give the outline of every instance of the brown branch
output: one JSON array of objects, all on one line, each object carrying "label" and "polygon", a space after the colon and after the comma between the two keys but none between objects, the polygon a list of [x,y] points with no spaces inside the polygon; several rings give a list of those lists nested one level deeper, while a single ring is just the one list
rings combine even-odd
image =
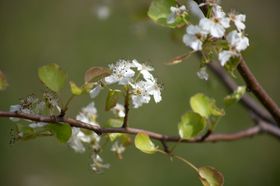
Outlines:
[{"label": "brown branch", "polygon": [[178,136],[171,136],[158,133],[142,129],[134,128],[104,128],[86,123],[70,118],[64,118],[52,116],[46,116],[27,114],[23,113],[9,112],[0,111],[0,117],[11,117],[24,119],[32,121],[40,122],[55,123],[66,123],[73,127],[83,128],[91,130],[95,132],[100,135],[110,133],[124,133],[128,134],[135,135],[139,133],[144,133],[148,135],[153,139],[166,142],[187,143],[195,143],[210,142],[229,141],[233,141],[242,139],[252,137],[259,134],[263,132],[270,134],[279,139],[280,139],[280,129],[263,121],[262,120],[261,124],[238,132],[233,133],[215,134],[211,134],[201,142],[201,136],[190,140],[186,139],[182,139]]},{"label": "brown branch", "polygon": [[129,127],[128,126],[128,120],[129,106],[130,97],[129,92],[129,88],[127,87],[125,98],[124,109],[125,107],[125,115],[122,127],[125,128]]},{"label": "brown branch", "polygon": [[254,75],[249,68],[242,57],[241,56],[240,62],[237,68],[240,74],[243,78],[247,85],[247,86],[253,93],[262,104],[270,113],[278,124],[279,126],[280,124],[280,110],[277,104],[276,103],[268,94],[260,84],[257,80]]},{"label": "brown branch", "polygon": [[[250,110],[259,117],[263,120],[264,120],[270,123],[275,123],[275,122],[267,110],[265,109],[260,105],[252,98],[247,94],[245,94],[240,100],[243,106]],[[235,81],[231,78],[219,64],[214,62],[212,62],[208,64],[208,66],[210,69],[218,78],[228,90],[230,92],[231,92],[235,91],[238,86]]]}]

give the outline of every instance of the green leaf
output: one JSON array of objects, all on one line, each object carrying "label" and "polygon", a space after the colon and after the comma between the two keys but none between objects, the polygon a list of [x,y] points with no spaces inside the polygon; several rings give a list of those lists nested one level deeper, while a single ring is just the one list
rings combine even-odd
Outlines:
[{"label": "green leaf", "polygon": [[38,73],[40,80],[51,90],[55,92],[59,92],[64,85],[66,81],[67,77],[66,73],[56,64],[49,64],[39,68]]},{"label": "green leaf", "polygon": [[70,126],[71,125],[65,124],[49,124],[47,127],[56,137],[60,142],[65,143],[68,141],[72,134],[72,130]]},{"label": "green leaf", "polygon": [[234,58],[230,58],[228,62],[226,63],[224,67],[229,74],[234,78],[236,78],[236,77],[235,73],[238,65],[240,61],[240,58],[238,57],[232,57]]},{"label": "green leaf", "polygon": [[108,120],[108,123],[110,127],[118,128],[122,126],[123,124],[123,118],[121,119],[116,119],[112,118]]},{"label": "green leaf", "polygon": [[69,84],[70,84],[71,92],[72,94],[78,96],[82,94],[83,92],[83,88],[78,87],[73,81],[70,81]]},{"label": "green leaf", "polygon": [[158,149],[155,145],[150,139],[150,138],[147,134],[143,133],[138,133],[135,138],[135,141],[134,141],[136,148],[137,148],[141,151],[148,154],[152,154],[158,151],[156,150]]},{"label": "green leaf", "polygon": [[106,101],[105,110],[108,111],[116,105],[121,94],[121,91],[116,89],[114,90],[110,89],[108,93]]},{"label": "green leaf", "polygon": [[239,101],[246,92],[246,86],[238,86],[236,90],[231,94],[226,96],[224,99],[225,106],[226,105],[228,106]]},{"label": "green leaf", "polygon": [[205,167],[201,167],[198,169],[198,173],[201,181],[204,186],[223,186],[224,182],[224,178],[222,174],[219,171],[212,167],[206,166]]},{"label": "green leaf", "polygon": [[196,136],[205,128],[206,124],[206,120],[200,115],[196,113],[192,112],[186,112],[181,118],[181,120],[179,124],[178,123],[179,134],[181,138],[188,139],[192,138]]},{"label": "green leaf", "polygon": [[110,75],[111,73],[110,69],[102,67],[92,67],[88,69],[85,73],[84,78],[85,82],[96,81],[100,80],[100,79]]},{"label": "green leaf", "polygon": [[175,6],[177,5],[176,0],[153,0],[151,4],[150,5],[148,12],[148,16],[155,22],[163,26],[166,26],[172,28],[181,27],[186,24],[185,22],[187,18],[187,13],[181,16],[177,16],[175,22],[171,24],[169,24],[167,23],[167,19],[169,16],[171,12],[170,9],[171,6]]},{"label": "green leaf", "polygon": [[0,70],[0,90],[5,90],[7,88],[8,84],[7,80],[3,72]]},{"label": "green leaf", "polygon": [[206,118],[208,118],[211,116],[223,116],[224,114],[224,113],[223,109],[218,108],[215,103],[215,100],[210,98],[206,96],[201,93],[199,93],[191,97],[190,102],[191,107],[194,112],[198,113],[202,116]]}]

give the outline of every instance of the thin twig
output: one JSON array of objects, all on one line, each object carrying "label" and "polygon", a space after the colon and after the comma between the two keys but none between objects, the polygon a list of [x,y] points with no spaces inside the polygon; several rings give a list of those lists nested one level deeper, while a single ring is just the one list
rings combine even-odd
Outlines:
[{"label": "thin twig", "polygon": [[125,102],[124,106],[125,110],[125,115],[123,123],[122,128],[127,128],[128,126],[128,120],[129,106],[130,97],[129,92],[129,88],[127,87],[125,98]]},{"label": "thin twig", "polygon": [[53,123],[66,123],[73,127],[85,128],[93,131],[100,135],[110,133],[124,133],[132,135],[135,135],[139,133],[144,133],[148,135],[153,139],[161,141],[164,140],[165,142],[186,143],[197,143],[210,142],[229,141],[233,141],[242,139],[252,137],[263,132],[270,134],[279,139],[280,139],[280,130],[279,128],[268,123],[263,121],[261,125],[257,125],[238,132],[232,133],[226,133],[222,134],[214,133],[210,135],[201,142],[201,136],[193,139],[183,139],[178,136],[171,136],[158,133],[142,129],[134,128],[104,128],[86,123],[70,118],[60,118],[53,116],[45,116],[28,114],[24,113],[8,112],[0,111],[0,117],[11,117],[24,119],[32,121],[40,122]]}]

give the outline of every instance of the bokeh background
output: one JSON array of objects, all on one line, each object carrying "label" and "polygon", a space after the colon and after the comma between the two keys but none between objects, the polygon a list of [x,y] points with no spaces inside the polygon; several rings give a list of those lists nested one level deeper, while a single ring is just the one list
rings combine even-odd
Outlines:
[{"label": "bokeh background", "polygon": [[[189,97],[198,92],[202,92],[217,99],[220,105],[226,92],[212,74],[208,82],[200,80],[196,77],[196,72],[199,68],[198,58],[193,57],[183,63],[173,66],[164,65],[172,58],[184,53],[188,50],[178,38],[178,34],[154,24],[145,17],[149,1],[113,0],[109,1],[85,0],[50,0],[46,1],[32,0],[0,0],[0,68],[6,75],[10,84],[8,89],[0,93],[0,110],[8,110],[10,105],[18,103],[18,99],[32,93],[39,94],[44,89],[37,77],[37,68],[45,64],[57,63],[67,72],[71,80],[82,83],[83,79],[83,74],[90,66],[105,66],[121,58],[130,59],[137,59],[142,62],[146,62],[154,66],[159,80],[164,84],[163,101],[159,104],[152,103],[144,106],[137,110],[132,110],[129,122],[131,126],[152,130],[168,134],[176,134],[180,115],[189,109]],[[43,186],[106,185],[139,186],[200,185],[196,175],[192,169],[177,161],[170,162],[168,158],[159,154],[153,155],[147,155],[135,149],[133,145],[127,149],[123,160],[118,160],[110,151],[109,146],[105,148],[102,154],[105,160],[111,164],[111,168],[100,175],[94,174],[90,169],[90,154],[77,154],[65,144],[61,144],[51,137],[16,143],[10,146],[10,130],[15,126],[8,118],[0,118],[0,185],[11,186]],[[197,165],[213,165],[225,175],[225,186],[246,186],[250,185],[259,186],[280,186],[280,163],[279,159],[280,151],[279,141],[269,136],[261,135],[253,138],[229,143],[221,142],[213,144],[182,144],[177,146],[176,152]],[[225,10],[235,9],[247,15],[247,30],[250,40],[250,47],[244,54],[248,64],[259,80],[275,100],[280,103],[280,90],[279,86],[280,74],[280,56],[279,43],[280,39],[279,0],[264,1],[260,0],[228,0],[223,2]],[[216,131],[225,132],[236,131],[253,125],[247,111],[237,104],[226,110],[227,114],[221,121]],[[68,115],[74,117],[81,107],[86,105],[90,100],[88,96],[84,96],[74,101]],[[95,101],[99,109],[99,122],[103,123],[108,115],[104,111],[104,96],[100,96]],[[64,98],[68,95],[65,90]]]}]

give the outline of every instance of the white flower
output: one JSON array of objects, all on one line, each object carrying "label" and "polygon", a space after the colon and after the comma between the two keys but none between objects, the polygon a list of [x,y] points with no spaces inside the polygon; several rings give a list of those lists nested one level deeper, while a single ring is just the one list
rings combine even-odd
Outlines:
[{"label": "white flower", "polygon": [[134,84],[131,84],[132,89],[133,88],[132,96],[132,101],[134,108],[138,108],[144,104],[142,103],[149,103],[150,99],[150,95],[148,91],[149,86],[150,88],[150,83],[146,81],[140,81]]},{"label": "white flower", "polygon": [[167,23],[169,24],[173,24],[176,20],[176,17],[180,16],[186,12],[186,8],[183,4],[182,6],[178,7],[171,6],[170,9],[171,12],[167,19]]},{"label": "white flower", "polygon": [[80,152],[81,153],[85,151],[85,148],[83,144],[81,139],[77,136],[81,136],[78,134],[81,133],[80,128],[72,127],[72,135],[70,139],[68,141],[68,145],[77,152]]},{"label": "white flower", "polygon": [[240,56],[240,52],[246,49],[249,45],[249,39],[242,33],[235,30],[233,31],[231,31],[226,37],[226,39],[229,44],[229,50],[224,50],[219,53],[219,60],[222,66],[224,66],[229,59],[233,57],[237,57]]},{"label": "white flower", "polygon": [[116,115],[121,118],[125,117],[125,112],[124,111],[125,109],[123,105],[118,103],[117,102],[116,106],[111,109],[112,112]]},{"label": "white flower", "polygon": [[99,126],[97,122],[96,121],[97,113],[97,109],[95,107],[94,103],[92,102],[82,109],[82,110],[76,117],[76,119],[85,123],[91,124],[92,125]]},{"label": "white flower", "polygon": [[207,35],[207,32],[204,30],[199,26],[193,25],[189,25],[186,30],[187,33],[183,36],[183,41],[186,45],[190,47],[195,51],[202,50],[202,46],[203,42]]},{"label": "white flower", "polygon": [[144,79],[148,79],[152,77],[152,74],[149,72],[154,70],[154,68],[152,67],[144,64],[140,64],[137,60],[133,59],[135,60],[132,60],[133,67],[136,67],[138,71],[142,74]]},{"label": "white flower", "polygon": [[246,28],[246,25],[244,23],[246,19],[246,15],[242,14],[238,14],[238,16],[235,12],[231,12],[230,14],[229,12],[229,18],[235,25],[238,31],[240,32]]},{"label": "white flower", "polygon": [[98,85],[91,90],[90,89],[89,95],[90,93],[90,98],[95,98],[100,92],[103,88],[99,83]]},{"label": "white flower", "polygon": [[94,153],[93,153],[91,157],[93,162],[92,161],[91,167],[94,172],[99,173],[101,173],[105,170],[103,169],[107,169],[110,168],[110,164],[105,164],[102,159],[98,154]]},{"label": "white flower", "polygon": [[243,33],[239,32],[238,33],[235,29],[234,31],[232,31],[226,36],[226,40],[227,40],[230,46],[230,47],[239,52],[245,50],[249,45],[249,40],[246,36],[245,37]]},{"label": "white flower", "polygon": [[109,76],[105,77],[105,82],[109,84],[112,84],[117,82],[121,85],[127,85],[130,81],[131,83],[132,78],[135,74],[135,72],[131,69],[132,65],[132,64],[127,61],[123,60],[119,60],[116,64],[113,64],[109,65],[109,67],[112,71],[112,74]]},{"label": "white flower", "polygon": [[218,57],[221,64],[223,67],[230,58],[238,56],[238,53],[234,52],[236,51],[226,50],[222,50],[224,51],[220,52]]},{"label": "white flower", "polygon": [[193,15],[197,16],[199,19],[200,17],[200,19],[205,17],[199,6],[195,1],[191,0],[189,0],[188,3],[188,7]]},{"label": "white flower", "polygon": [[200,68],[200,69],[197,73],[197,75],[199,78],[207,81],[209,76],[208,75],[207,70],[206,72],[206,67],[204,67]]},{"label": "white flower", "polygon": [[121,154],[125,151],[125,147],[117,141],[112,145],[111,150],[112,151],[118,153],[116,154]]},{"label": "white flower", "polygon": [[229,18],[227,18],[221,7],[222,6],[214,6],[212,10],[213,10],[213,16],[210,18],[202,18],[199,23],[199,24],[201,27],[202,28],[210,33],[210,35],[216,38],[220,38],[224,36],[225,31],[225,27],[226,28],[230,27],[230,22]]},{"label": "white flower", "polygon": [[156,103],[160,102],[162,100],[161,93],[161,88],[159,84],[157,83],[156,79],[152,78],[152,79],[146,81],[148,81],[148,85],[147,89],[150,95],[152,95]]}]

